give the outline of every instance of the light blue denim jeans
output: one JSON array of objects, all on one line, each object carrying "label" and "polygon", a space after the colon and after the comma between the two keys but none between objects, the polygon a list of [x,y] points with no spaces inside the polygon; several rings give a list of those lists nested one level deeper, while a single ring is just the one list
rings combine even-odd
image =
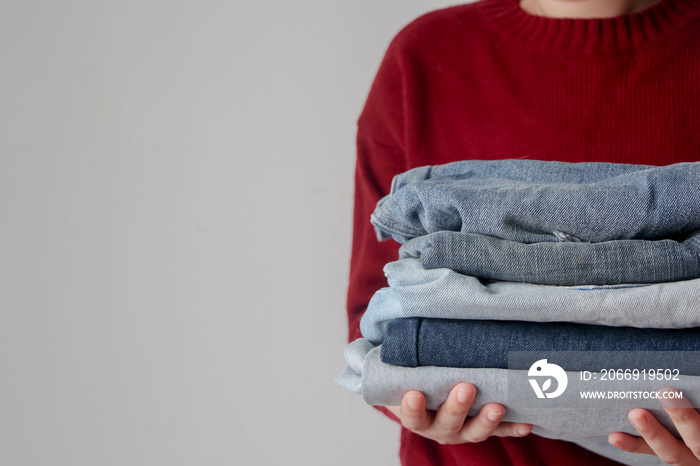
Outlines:
[{"label": "light blue denim jeans", "polygon": [[523,169],[527,176],[502,175],[499,168],[478,177],[463,173],[406,183],[400,181],[393,184],[400,187],[379,202],[371,218],[380,238],[392,237],[402,244],[412,238],[439,231],[453,231],[482,234],[524,243],[567,241],[599,242],[624,239],[676,239],[685,237],[700,229],[700,162],[686,163],[639,169],[627,165],[597,164],[598,173],[578,169],[576,164],[519,160],[521,166],[532,165],[530,169]]},{"label": "light blue denim jeans", "polygon": [[600,325],[648,328],[680,328],[700,326],[700,279],[645,285],[585,286],[566,287],[495,281],[487,282],[446,269],[424,269],[418,259],[405,259],[387,264],[384,268],[390,286],[377,291],[372,298],[360,323],[362,335],[376,345],[382,342],[387,322],[392,319],[407,317],[424,317],[458,319],[507,320],[545,322],[561,321]]},{"label": "light blue denim jeans", "polygon": [[633,283],[657,283],[700,278],[700,231],[681,242],[669,239],[653,241],[647,240],[616,240],[597,243],[563,242],[549,242],[526,244],[478,234],[442,231],[411,239],[400,248],[400,258],[419,258],[425,268],[448,268],[465,274],[488,279],[554,285],[603,285]]},{"label": "light blue denim jeans", "polygon": [[506,369],[469,369],[432,367],[408,368],[382,363],[380,359],[380,349],[364,339],[358,339],[346,347],[346,369],[336,380],[337,384],[354,393],[361,394],[366,403],[373,405],[398,406],[406,392],[416,389],[425,395],[427,409],[436,410],[445,400],[456,383],[467,382],[477,387],[477,396],[468,415],[475,416],[486,403],[495,402],[506,406],[505,421],[533,424],[533,433],[549,438],[573,441],[600,454],[628,464],[661,464],[658,458],[621,452],[603,441],[612,432],[636,433],[626,416],[631,409],[641,407],[649,410],[668,430],[677,435],[677,431],[657,400],[627,398],[603,402],[581,399],[580,392],[606,392],[620,390],[637,393],[655,391],[670,385],[681,392],[692,403],[697,402],[700,391],[700,377],[682,376],[676,381],[628,381],[616,383],[600,380],[581,380],[577,372],[567,372],[568,386],[560,397],[538,400],[528,385],[528,371],[517,371]]}]

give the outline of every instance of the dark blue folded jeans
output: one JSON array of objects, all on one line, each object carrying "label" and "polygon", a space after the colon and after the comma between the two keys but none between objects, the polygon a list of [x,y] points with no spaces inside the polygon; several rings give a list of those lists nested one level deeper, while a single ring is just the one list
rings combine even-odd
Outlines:
[{"label": "dark blue folded jeans", "polygon": [[[381,349],[381,360],[386,363],[406,367],[433,366],[464,368],[497,368],[526,369],[530,367],[513,367],[513,360],[509,361],[509,352],[541,352],[544,359],[554,352],[588,352],[584,356],[568,361],[566,371],[597,371],[604,368],[621,369],[677,369],[684,375],[700,375],[700,358],[673,359],[673,367],[669,367],[668,352],[685,352],[700,351],[700,328],[680,329],[651,329],[624,327],[614,327],[567,323],[546,323],[511,321],[489,321],[419,318],[394,319],[388,323]],[[620,352],[621,358],[612,362],[603,352]],[[654,358],[654,352],[659,352],[659,358]],[[531,364],[534,359],[525,358]]]},{"label": "dark blue folded jeans", "polygon": [[619,240],[596,243],[568,242],[549,242],[526,244],[483,235],[445,231],[441,231],[409,240],[400,249],[400,258],[420,258],[422,266],[427,269],[446,268],[468,275],[486,279],[552,285],[605,285],[639,283],[659,283],[700,278],[700,233],[696,233],[683,241],[668,240]]}]

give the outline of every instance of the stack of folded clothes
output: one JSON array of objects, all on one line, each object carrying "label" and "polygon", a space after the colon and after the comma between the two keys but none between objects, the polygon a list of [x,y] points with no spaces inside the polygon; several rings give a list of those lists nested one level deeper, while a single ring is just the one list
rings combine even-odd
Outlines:
[{"label": "stack of folded clothes", "polygon": [[[374,405],[398,405],[408,389],[424,392],[428,409],[436,409],[445,401],[452,387],[462,381],[474,384],[479,392],[469,415],[476,414],[485,403],[498,402],[508,407],[504,421],[532,423],[535,434],[572,441],[623,463],[631,457],[607,444],[607,434],[617,431],[636,433],[627,419],[627,411],[642,406],[657,414],[663,412],[656,401],[642,405],[634,393],[647,393],[672,385],[693,401],[700,388],[700,363],[693,353],[700,348],[700,285],[700,163],[684,163],[661,167],[605,163],[568,163],[527,160],[463,161],[440,166],[415,168],[394,178],[390,194],[380,201],[371,219],[380,240],[392,238],[402,244],[398,261],[385,265],[389,286],[375,293],[361,322],[362,338],[346,346],[346,370],[336,381]],[[579,356],[566,359],[567,395],[546,400],[546,410],[527,386],[513,390],[513,375],[525,381],[534,359],[509,358],[510,353],[544,355],[565,352]],[[580,392],[611,392],[611,378],[584,378],[581,371],[598,372],[604,368],[639,376],[617,379],[616,391],[622,386],[627,394],[604,406],[581,402]],[[677,432],[666,416],[657,416],[670,431]],[[687,356],[668,361],[669,350]]]}]

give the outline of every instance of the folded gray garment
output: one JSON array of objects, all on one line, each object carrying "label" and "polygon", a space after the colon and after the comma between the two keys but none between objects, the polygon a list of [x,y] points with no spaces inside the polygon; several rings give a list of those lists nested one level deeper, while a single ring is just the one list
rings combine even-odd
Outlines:
[{"label": "folded gray garment", "polygon": [[[410,390],[418,390],[425,395],[427,409],[435,410],[446,400],[450,391],[458,382],[472,383],[479,391],[468,415],[475,416],[486,403],[493,402],[503,404],[507,409],[503,421],[528,423],[533,425],[533,433],[545,437],[571,441],[602,455],[620,462],[631,464],[663,464],[657,458],[623,452],[608,444],[607,437],[611,432],[623,432],[638,435],[627,418],[628,412],[635,408],[648,409],[670,433],[679,434],[657,400],[653,399],[642,399],[642,393],[650,393],[669,386],[679,390],[693,404],[693,398],[700,390],[700,377],[678,376],[678,380],[666,381],[637,381],[581,380],[579,372],[567,372],[568,386],[562,395],[556,398],[538,399],[528,380],[536,378],[525,371],[502,369],[475,369],[447,368],[430,366],[413,368],[401,367],[383,363],[380,358],[380,348],[361,338],[346,346],[345,356],[347,365],[343,373],[336,379],[336,383],[352,392],[362,395],[366,403],[371,405],[394,406],[400,405],[404,394]],[[624,391],[626,398],[610,400],[582,400],[580,392],[599,392]],[[546,383],[541,386],[546,393]],[[639,398],[634,398],[633,393],[638,393]]]}]

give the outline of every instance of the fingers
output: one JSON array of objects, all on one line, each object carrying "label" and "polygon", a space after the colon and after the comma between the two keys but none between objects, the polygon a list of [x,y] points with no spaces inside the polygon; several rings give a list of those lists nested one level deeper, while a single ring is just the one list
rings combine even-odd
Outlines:
[{"label": "fingers", "polygon": [[501,436],[522,437],[528,435],[533,427],[529,424],[519,423],[501,422],[505,413],[505,407],[499,404],[491,403],[484,406],[478,415],[468,420],[461,432],[461,437],[464,441],[473,442],[479,442],[484,440],[491,436]]},{"label": "fingers", "polygon": [[[633,409],[628,416],[629,419],[653,453],[659,457],[662,461],[668,464],[696,464],[696,459],[685,445],[674,437],[671,433],[658,423],[658,422],[648,411],[641,409]],[[647,453],[642,445],[636,442],[630,442],[629,445],[636,449],[638,452]]]},{"label": "fingers", "polygon": [[419,433],[423,432],[431,426],[434,417],[425,409],[425,399],[422,393],[415,391],[408,391],[403,398],[399,416],[404,427],[414,432]]},{"label": "fingers", "polygon": [[476,396],[476,389],[472,384],[462,383],[454,387],[447,399],[435,413],[425,409],[425,397],[420,392],[410,391],[404,396],[400,409],[399,416],[404,427],[423,436],[437,441],[442,444],[452,444],[482,441],[493,435],[522,437],[529,434],[532,428],[530,424],[501,422],[505,413],[505,407],[499,404],[491,403],[484,406],[479,414],[467,420],[467,416]]},{"label": "fingers", "polygon": [[693,455],[696,459],[700,459],[700,415],[691,405],[687,399],[678,397],[679,392],[671,388],[665,388],[659,391],[659,400],[673,422],[681,436],[686,447]]},{"label": "fingers", "polygon": [[426,437],[437,441],[442,444],[448,444],[463,443],[471,440],[462,438],[461,433],[465,426],[465,420],[476,396],[476,390],[473,385],[466,383],[460,383],[452,389],[447,399],[435,413],[430,412],[425,409],[425,398],[420,392],[410,391],[403,398],[401,408],[401,421],[406,428]]},{"label": "fingers", "polygon": [[678,396],[679,392],[670,388],[666,388],[659,391],[659,400],[681,435],[683,441],[678,440],[666,429],[647,411],[640,409],[632,410],[627,417],[642,437],[636,437],[618,432],[610,435],[608,439],[611,444],[625,451],[655,455],[667,464],[699,464],[700,456],[700,415],[690,404],[687,400]]},{"label": "fingers", "polygon": [[454,443],[463,443],[460,433],[464,427],[467,416],[476,396],[476,389],[472,384],[462,383],[454,387],[445,403],[439,408],[436,414],[432,432],[433,437],[440,442],[449,444]]},{"label": "fingers", "polygon": [[500,437],[522,437],[526,436],[530,433],[532,429],[532,425],[523,423],[501,422],[493,433],[493,435]]},{"label": "fingers", "polygon": [[505,413],[505,409],[501,404],[490,403],[483,407],[479,414],[470,419],[465,425],[461,433],[461,438],[469,442],[480,442],[493,435],[500,423]]},{"label": "fingers", "polygon": [[609,435],[608,440],[612,445],[622,450],[632,453],[655,455],[654,451],[649,446],[646,441],[642,438],[619,432],[616,432]]}]

